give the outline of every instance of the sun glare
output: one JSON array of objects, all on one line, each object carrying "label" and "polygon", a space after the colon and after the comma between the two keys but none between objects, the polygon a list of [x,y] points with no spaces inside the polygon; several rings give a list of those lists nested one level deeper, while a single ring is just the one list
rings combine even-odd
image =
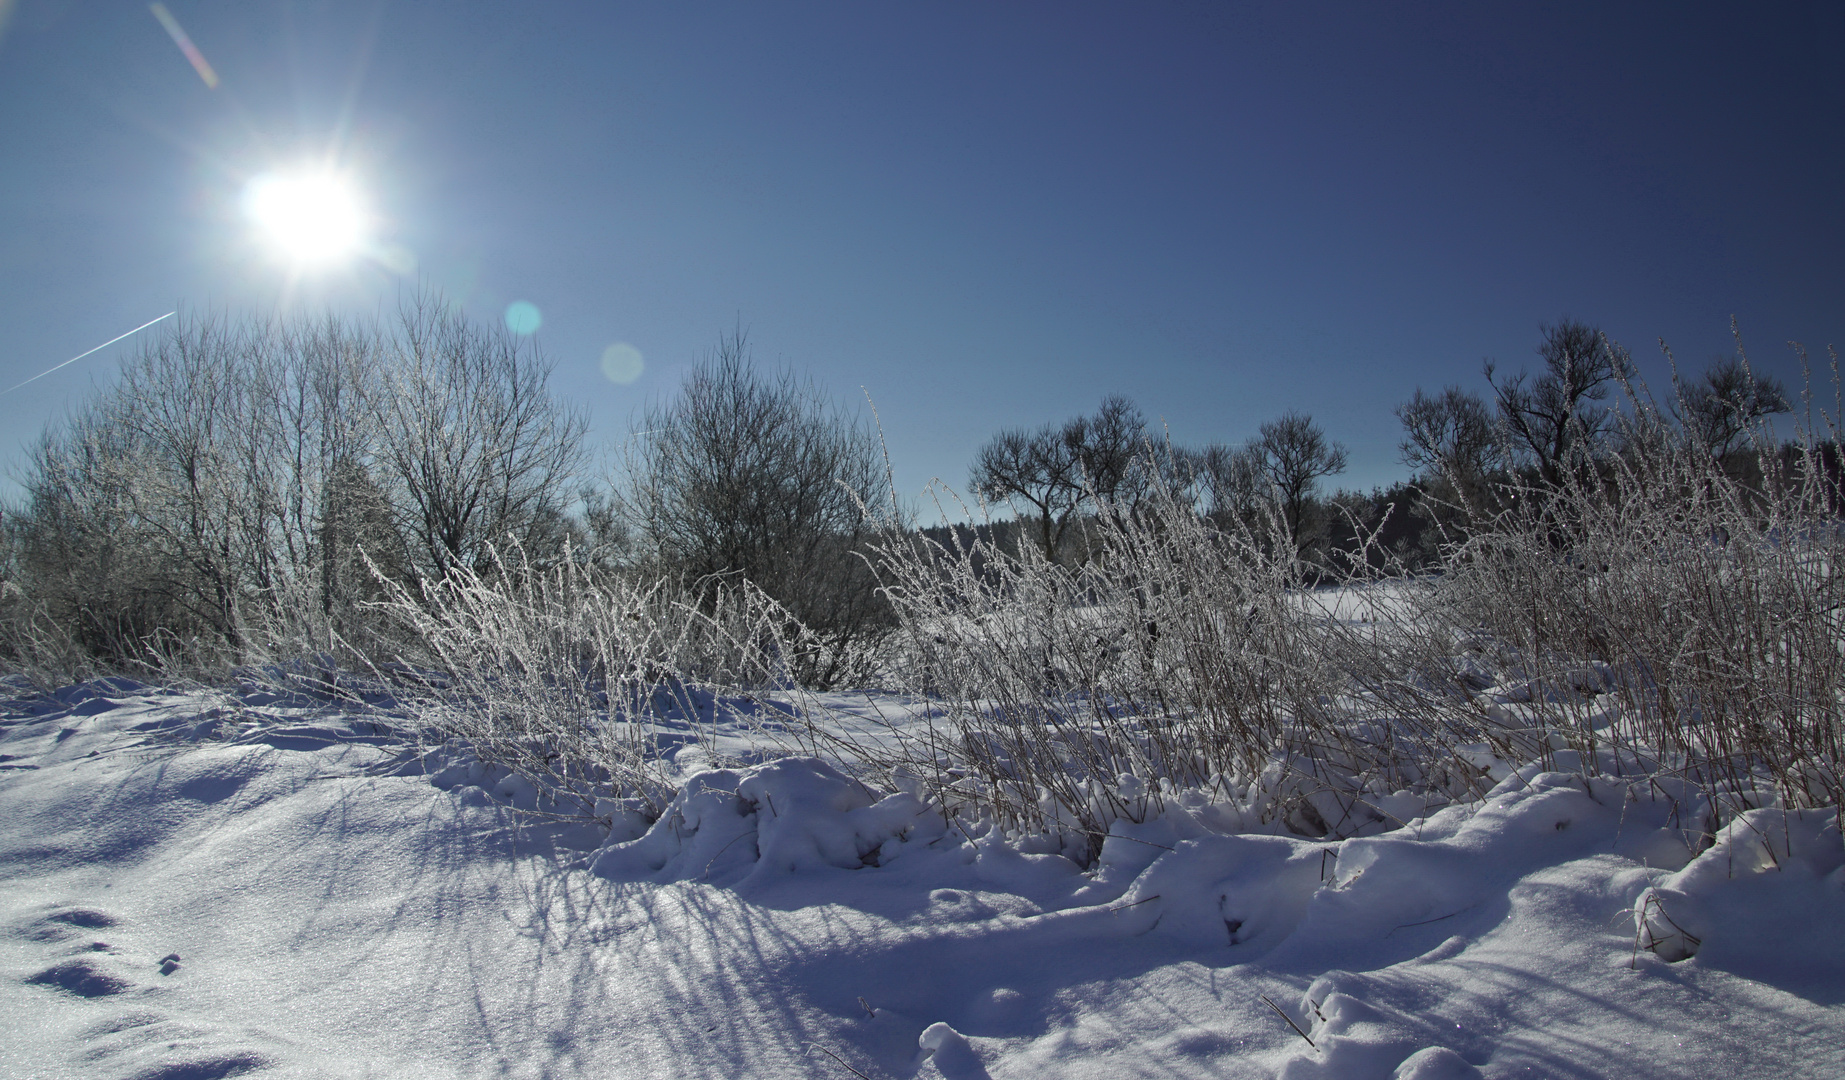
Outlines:
[{"label": "sun glare", "polygon": [[357,255],[367,242],[367,214],[357,191],[349,180],[330,171],[261,175],[249,183],[244,196],[245,210],[283,257],[298,264],[326,265]]}]

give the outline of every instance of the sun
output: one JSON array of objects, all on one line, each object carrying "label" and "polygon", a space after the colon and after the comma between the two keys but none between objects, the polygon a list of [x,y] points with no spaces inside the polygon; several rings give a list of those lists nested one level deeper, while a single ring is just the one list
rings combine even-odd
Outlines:
[{"label": "sun", "polygon": [[329,170],[263,174],[251,180],[244,192],[244,210],[282,257],[301,266],[325,266],[347,260],[363,251],[368,241],[369,216],[355,184],[347,177]]}]

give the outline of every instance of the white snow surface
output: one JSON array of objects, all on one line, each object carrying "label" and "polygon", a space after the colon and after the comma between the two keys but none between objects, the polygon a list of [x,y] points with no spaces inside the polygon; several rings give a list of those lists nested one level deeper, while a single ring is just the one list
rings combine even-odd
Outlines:
[{"label": "white snow surface", "polygon": [[652,825],[554,822],[515,812],[520,787],[483,768],[429,771],[366,720],[299,703],[158,690],[117,680],[14,702],[0,720],[0,1076],[208,1080],[220,1077],[1234,1077],[1335,1078],[1845,1076],[1845,857],[1834,812],[1755,811],[1733,822],[1695,859],[1702,831],[1629,784],[1518,770],[1481,803],[1452,807],[1385,835],[1329,843],[1272,835],[1222,835],[1181,807],[1143,825],[1118,824],[1093,869],[944,824],[917,792],[878,790],[808,757],[719,769],[691,746],[674,759],[688,775],[667,813]]}]

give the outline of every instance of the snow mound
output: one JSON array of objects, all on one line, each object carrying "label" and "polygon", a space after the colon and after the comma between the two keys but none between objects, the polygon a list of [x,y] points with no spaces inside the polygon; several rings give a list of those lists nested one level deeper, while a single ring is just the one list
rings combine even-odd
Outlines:
[{"label": "snow mound", "polygon": [[[1738,816],[1718,833],[1711,848],[1640,895],[1633,910],[1638,944],[1670,963],[1700,956],[1705,963],[1740,972],[1764,954],[1804,959],[1800,967],[1823,983],[1836,983],[1836,972],[1845,969],[1845,844],[1841,837],[1838,808],[1812,810],[1755,809]],[[1772,920],[1762,918],[1771,909],[1782,913]],[[1796,972],[1796,982],[1810,981]]]},{"label": "snow mound", "polygon": [[1121,924],[1133,935],[1151,932],[1181,939],[1194,948],[1235,948],[1225,962],[1240,962],[1287,943],[1290,961],[1321,963],[1334,954],[1347,957],[1381,948],[1395,954],[1412,940],[1438,940],[1454,932],[1454,920],[1488,913],[1520,878],[1534,870],[1613,849],[1636,850],[1681,866],[1691,852],[1670,824],[1675,812],[1670,802],[1634,802],[1630,785],[1525,769],[1510,776],[1481,804],[1453,807],[1390,834],[1326,843],[1276,835],[1205,835],[1175,842],[1132,881],[1116,908]]},{"label": "snow mound", "polygon": [[927,1066],[946,1080],[980,1080],[989,1076],[977,1053],[964,1035],[945,1022],[936,1022],[927,1027],[918,1038],[919,1066]]},{"label": "snow mound", "polygon": [[1251,951],[1269,949],[1293,932],[1311,895],[1321,886],[1324,847],[1276,835],[1207,836],[1185,841],[1155,860],[1127,891],[1118,909],[1125,931],[1137,935],[1156,930],[1197,947],[1245,946]]},{"label": "snow mound", "polygon": [[1445,1047],[1429,1047],[1412,1055],[1401,1063],[1393,1075],[1393,1080],[1476,1080],[1484,1075],[1479,1070],[1455,1052]]},{"label": "snow mound", "polygon": [[916,796],[904,791],[878,799],[865,785],[817,758],[792,757],[745,769],[711,769],[691,775],[658,821],[640,838],[606,845],[592,861],[593,872],[616,880],[701,881],[727,886],[805,871],[832,869],[851,870],[884,865],[903,853],[909,842],[933,840],[945,831],[945,823]]}]

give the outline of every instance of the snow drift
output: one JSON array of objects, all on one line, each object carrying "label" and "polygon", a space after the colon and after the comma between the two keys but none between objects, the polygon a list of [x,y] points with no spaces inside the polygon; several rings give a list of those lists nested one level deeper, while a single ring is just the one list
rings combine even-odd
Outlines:
[{"label": "snow drift", "polygon": [[667,811],[643,831],[514,811],[523,794],[501,774],[447,762],[439,778],[367,723],[312,704],[169,692],[117,682],[12,705],[0,734],[0,1072],[29,1077],[552,1076],[1194,1077],[1379,1078],[1743,1075],[1840,1076],[1845,1063],[1845,859],[1834,811],[1756,810],[1708,833],[1696,805],[1632,782],[1515,769],[1478,803],[1451,806],[1385,834],[1330,841],[1215,831],[1224,817],[1180,799],[1142,823],[1116,820],[1089,870],[994,827],[949,827],[924,791],[886,790],[812,757],[721,767],[689,747]]}]

